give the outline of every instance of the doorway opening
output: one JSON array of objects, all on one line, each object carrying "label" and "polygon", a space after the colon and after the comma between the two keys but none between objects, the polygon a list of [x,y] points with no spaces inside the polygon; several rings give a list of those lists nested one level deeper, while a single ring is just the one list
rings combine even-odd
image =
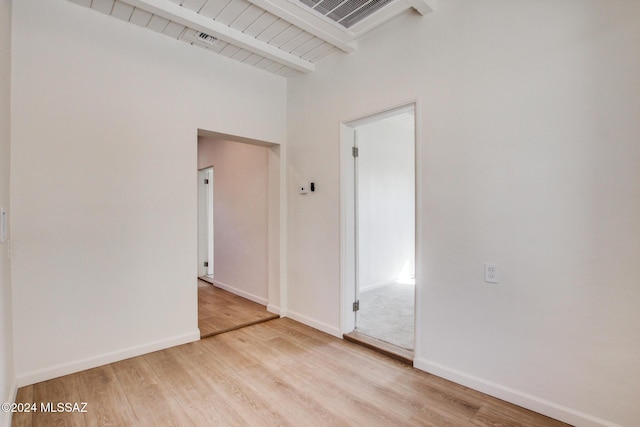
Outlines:
[{"label": "doorway opening", "polygon": [[280,145],[268,142],[209,131],[198,130],[198,281],[198,324],[202,338],[258,322],[276,318],[284,312],[281,292],[282,234],[284,230],[282,214],[284,178],[281,173],[283,162]]},{"label": "doorway opening", "polygon": [[343,279],[344,323],[345,337],[390,353],[408,361],[413,359],[415,328],[416,191],[415,156],[415,105],[411,104],[343,124],[342,140],[343,150],[352,152],[343,169],[343,198],[346,212],[343,212],[343,260],[345,275]]}]

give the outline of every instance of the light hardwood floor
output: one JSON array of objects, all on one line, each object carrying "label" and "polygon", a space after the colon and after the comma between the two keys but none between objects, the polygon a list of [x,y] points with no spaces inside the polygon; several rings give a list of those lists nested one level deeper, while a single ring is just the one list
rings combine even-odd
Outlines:
[{"label": "light hardwood floor", "polygon": [[377,351],[390,357],[412,366],[414,358],[414,352],[377,339],[361,333],[357,331],[353,331],[343,335],[344,339]]},{"label": "light hardwood floor", "polygon": [[257,323],[278,318],[278,315],[268,312],[264,306],[231,293],[216,287],[202,280],[198,280],[198,325],[200,330],[201,338],[203,338],[237,329]]},{"label": "light hardwood floor", "polygon": [[246,327],[199,341],[96,368],[22,388],[18,392],[17,402],[88,402],[87,413],[63,414],[57,413],[14,414],[13,426],[277,426],[401,426],[560,426],[564,424],[417,370],[366,348],[333,337],[285,318]]}]

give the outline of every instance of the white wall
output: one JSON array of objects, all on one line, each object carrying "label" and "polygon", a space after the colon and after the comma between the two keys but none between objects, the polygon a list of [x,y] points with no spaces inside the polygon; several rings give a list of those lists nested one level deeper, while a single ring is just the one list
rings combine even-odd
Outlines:
[{"label": "white wall", "polygon": [[394,282],[403,274],[409,276],[414,273],[415,239],[415,211],[414,130],[401,127],[387,120],[380,120],[357,127],[357,137],[359,150],[358,163],[358,188],[359,284],[360,290]]},{"label": "white wall", "polygon": [[[312,198],[289,197],[289,309],[330,330],[339,331],[339,253],[340,123],[418,99],[418,186],[417,335],[416,363],[418,367],[582,426],[608,422],[629,426],[640,423],[640,408],[636,403],[640,382],[640,262],[640,65],[640,3],[626,0],[500,1],[447,0],[438,2],[438,10],[425,17],[407,13],[362,40],[355,54],[334,56],[319,64],[316,73],[291,78],[288,83],[288,140],[289,188],[292,195],[299,176],[313,176],[324,190]],[[483,284],[483,262],[496,262],[501,279],[500,285]]]},{"label": "white wall", "polygon": [[12,161],[13,259],[14,316],[17,377],[23,384],[197,338],[197,289],[194,282],[197,272],[197,138],[198,128],[276,142],[285,140],[286,80],[66,1],[21,0],[14,5]]},{"label": "white wall", "polygon": [[267,306],[268,300],[268,205],[269,177],[268,162],[269,148],[250,144],[200,137],[198,141],[198,169],[214,166],[214,280],[224,288]]},{"label": "white wall", "polygon": [[[0,0],[0,206],[6,209],[11,214],[9,195],[10,169],[9,161],[10,155],[10,121],[11,43],[11,0]],[[5,402],[13,402],[15,389],[15,380],[13,360],[12,319],[11,273],[8,255],[8,241],[0,245],[0,294],[1,298],[0,311],[0,401]],[[0,425],[4,426],[9,424],[10,414],[0,411]]]}]

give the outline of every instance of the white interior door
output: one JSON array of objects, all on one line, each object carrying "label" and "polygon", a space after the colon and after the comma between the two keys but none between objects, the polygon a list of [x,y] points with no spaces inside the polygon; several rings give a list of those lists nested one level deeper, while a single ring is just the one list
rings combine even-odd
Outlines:
[{"label": "white interior door", "polygon": [[214,213],[213,194],[214,188],[213,175],[213,167],[204,169],[200,170],[198,176],[198,191],[199,195],[198,200],[198,274],[200,276],[214,276]]}]

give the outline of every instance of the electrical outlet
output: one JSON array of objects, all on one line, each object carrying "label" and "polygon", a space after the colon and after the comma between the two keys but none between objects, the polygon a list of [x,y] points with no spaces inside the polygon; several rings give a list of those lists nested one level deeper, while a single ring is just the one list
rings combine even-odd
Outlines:
[{"label": "electrical outlet", "polygon": [[484,266],[484,281],[488,283],[493,283],[497,284],[498,282],[498,276],[497,265],[493,263],[485,263]]}]

